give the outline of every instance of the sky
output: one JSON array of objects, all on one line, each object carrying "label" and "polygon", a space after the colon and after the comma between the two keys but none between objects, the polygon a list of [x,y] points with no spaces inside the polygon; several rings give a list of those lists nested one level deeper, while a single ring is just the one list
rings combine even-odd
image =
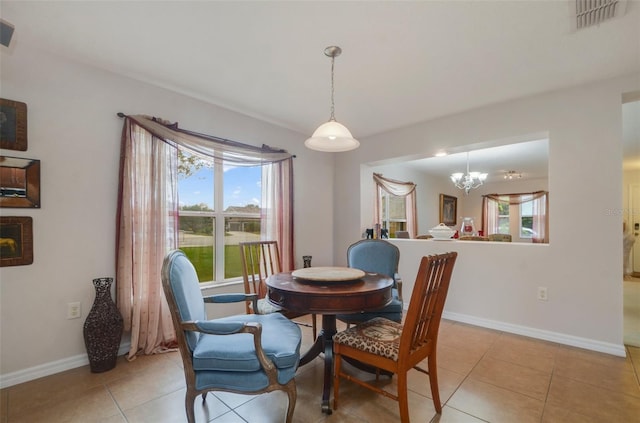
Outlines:
[{"label": "sky", "polygon": [[[224,172],[224,203],[223,208],[226,209],[230,206],[245,206],[249,204],[260,205],[261,200],[261,166],[245,167],[227,168]],[[213,169],[204,167],[186,179],[181,177],[178,184],[180,205],[183,206],[203,203],[207,204],[209,208],[213,209]]]}]

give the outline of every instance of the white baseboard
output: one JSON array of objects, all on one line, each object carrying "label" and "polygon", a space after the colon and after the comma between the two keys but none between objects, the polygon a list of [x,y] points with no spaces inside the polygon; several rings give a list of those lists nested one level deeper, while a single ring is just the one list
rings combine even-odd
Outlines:
[{"label": "white baseboard", "polygon": [[497,330],[543,340],[609,354],[622,357],[626,357],[626,351],[623,344],[615,344],[554,332],[485,319],[457,313],[453,313],[444,311],[442,317],[445,319]]},{"label": "white baseboard", "polygon": [[[78,355],[55,361],[36,366],[7,374],[0,375],[0,388],[3,389],[18,384],[26,382],[82,366],[89,365],[88,354],[80,354]],[[121,344],[118,352],[118,356],[128,353],[131,343]]]},{"label": "white baseboard", "polygon": [[[608,343],[580,337],[522,326],[445,311],[442,315],[445,319],[520,335],[604,353],[622,357],[626,356],[625,345]],[[5,388],[36,379],[89,364],[87,354],[80,354],[75,356],[36,366],[8,374],[0,375],[0,388]],[[118,355],[123,355],[129,351],[130,343],[121,344]]]}]

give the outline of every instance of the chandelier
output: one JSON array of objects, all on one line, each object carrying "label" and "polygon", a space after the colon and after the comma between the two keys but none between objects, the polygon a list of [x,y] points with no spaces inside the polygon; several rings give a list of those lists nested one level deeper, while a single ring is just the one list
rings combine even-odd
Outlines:
[{"label": "chandelier", "polygon": [[335,57],[339,56],[342,51],[340,47],[334,46],[330,46],[325,49],[324,54],[331,58],[331,100],[330,117],[329,121],[319,126],[315,131],[312,136],[305,141],[305,146],[311,149],[326,152],[340,152],[352,150],[358,147],[360,143],[355,139],[347,128],[335,120],[334,111],[334,65]]},{"label": "chandelier", "polygon": [[504,173],[504,179],[512,180],[514,179],[518,179],[522,178],[522,174],[518,172],[513,170],[509,170]]},{"label": "chandelier", "polygon": [[467,166],[465,174],[461,173],[453,173],[450,178],[456,187],[465,191],[465,195],[468,195],[469,191],[483,185],[483,183],[486,179],[488,174],[479,172],[469,172],[469,152],[467,152]]}]

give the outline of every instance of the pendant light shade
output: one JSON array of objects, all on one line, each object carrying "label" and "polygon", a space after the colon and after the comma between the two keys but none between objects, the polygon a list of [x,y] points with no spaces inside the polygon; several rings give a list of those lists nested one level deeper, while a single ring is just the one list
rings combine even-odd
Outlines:
[{"label": "pendant light shade", "polygon": [[360,143],[354,139],[350,131],[343,125],[334,120],[332,120],[323,124],[316,129],[312,136],[305,141],[305,145],[310,149],[327,152],[339,152],[348,151],[357,148]]},{"label": "pendant light shade", "polygon": [[305,141],[305,146],[310,149],[326,152],[342,152],[352,150],[356,148],[360,145],[359,141],[353,138],[352,134],[346,127],[335,120],[334,113],[334,59],[342,53],[340,47],[334,46],[330,46],[325,49],[325,55],[331,58],[332,62],[331,69],[331,113],[329,121],[319,126],[314,132],[312,136]]}]

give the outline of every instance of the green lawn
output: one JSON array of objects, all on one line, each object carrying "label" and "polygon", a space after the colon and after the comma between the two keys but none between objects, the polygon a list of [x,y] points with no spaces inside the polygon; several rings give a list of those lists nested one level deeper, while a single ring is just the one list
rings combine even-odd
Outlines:
[{"label": "green lawn", "polygon": [[[181,249],[187,256],[194,265],[198,273],[200,282],[209,282],[214,279],[213,268],[214,261],[213,250],[210,246],[204,246],[202,247],[182,247]],[[238,277],[242,275],[242,271],[240,257],[240,251],[238,245],[227,245],[225,248],[225,278]]]}]

